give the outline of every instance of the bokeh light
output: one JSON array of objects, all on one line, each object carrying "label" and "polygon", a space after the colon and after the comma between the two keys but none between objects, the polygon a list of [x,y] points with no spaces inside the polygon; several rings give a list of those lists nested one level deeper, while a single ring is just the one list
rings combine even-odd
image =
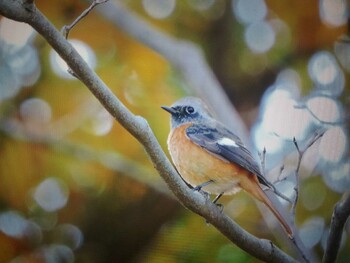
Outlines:
[{"label": "bokeh light", "polygon": [[309,219],[305,222],[303,224],[300,229],[299,233],[300,237],[304,244],[307,248],[311,248],[315,246],[316,244],[320,242],[325,228],[325,222],[324,218],[315,216]]},{"label": "bokeh light", "polygon": [[325,182],[329,188],[336,192],[341,193],[350,189],[350,160],[348,157],[348,159],[342,162],[336,164],[332,166],[327,167],[320,170],[321,173]]},{"label": "bokeh light", "polygon": [[31,86],[36,83],[39,77],[41,72],[41,68],[39,58],[37,52],[35,48],[29,45],[25,45],[19,49],[15,49],[9,48],[5,56],[6,61],[13,71],[17,74],[19,79],[22,86],[26,87]]},{"label": "bokeh light", "polygon": [[335,80],[337,73],[337,71],[334,59],[332,55],[328,52],[317,52],[311,59],[309,65],[309,73],[311,78],[316,82],[317,82],[322,85],[326,85],[331,83]]},{"label": "bokeh light", "polygon": [[10,98],[18,94],[22,87],[32,86],[38,79],[41,72],[41,68],[37,52],[30,44],[35,34],[32,28],[23,23],[19,23],[5,18],[0,19],[0,58],[1,56],[0,65],[0,101]]},{"label": "bokeh light", "polygon": [[258,152],[262,152],[265,148],[269,155],[278,152],[282,149],[283,144],[283,140],[278,136],[275,136],[277,135],[270,132],[272,131],[267,131],[260,125],[256,125],[253,129],[252,131],[254,144]]},{"label": "bokeh light", "polygon": [[82,245],[83,241],[83,235],[80,229],[74,225],[70,224],[63,224],[58,226],[55,230],[54,237],[55,235],[55,240],[57,243],[64,244],[74,250],[77,249]]},{"label": "bokeh light", "polygon": [[263,129],[279,136],[283,138],[291,141],[294,137],[299,140],[303,139],[306,131],[309,126],[311,121],[311,117],[309,113],[306,109],[297,108],[297,102],[291,97],[290,93],[283,89],[276,87],[265,100],[263,103],[263,112],[262,123]]},{"label": "bokeh light", "polygon": [[41,248],[41,254],[42,254],[45,261],[46,262],[54,262],[54,263],[58,262],[73,263],[75,258],[74,255],[73,251],[67,246],[59,244],[51,244],[53,245],[46,246]]},{"label": "bokeh light", "polygon": [[58,210],[64,207],[68,200],[68,196],[69,192],[67,187],[64,182],[55,178],[51,177],[46,179],[37,186],[34,193],[34,199],[40,207],[46,211],[51,212]]},{"label": "bokeh light", "polygon": [[252,52],[257,53],[264,53],[271,49],[275,42],[275,32],[271,25],[267,22],[263,21],[259,21],[251,24],[246,28],[245,35],[245,39],[246,43]]},{"label": "bokeh light", "polygon": [[[96,67],[96,56],[92,48],[85,43],[79,40],[74,39],[68,40],[77,51],[88,65],[93,69]],[[68,79],[75,79],[68,71],[68,67],[65,61],[52,49],[50,53],[50,63],[51,67],[54,72],[54,73],[63,78]]]},{"label": "bokeh light", "polygon": [[27,220],[27,227],[25,232],[26,238],[31,244],[31,245],[35,246],[39,244],[43,241],[43,237],[44,235],[43,230],[40,225],[39,225],[31,219]]},{"label": "bokeh light", "polygon": [[24,235],[26,231],[28,224],[27,220],[17,212],[15,211],[8,211],[0,214],[0,231],[9,236],[16,238],[22,238]]},{"label": "bokeh light", "polygon": [[107,134],[111,131],[112,128],[114,123],[114,119],[108,111],[103,108],[102,108],[94,114],[85,127],[85,130],[97,136],[103,136]]},{"label": "bokeh light", "polygon": [[20,106],[20,116],[24,122],[31,122],[36,124],[40,124],[40,123],[44,124],[50,122],[52,115],[52,111],[50,105],[45,101],[41,99],[37,98],[31,98],[22,102]]},{"label": "bokeh light", "polygon": [[[291,181],[287,180],[284,180],[276,184],[276,188],[288,198],[290,199],[288,200],[293,200],[295,197],[295,193],[294,189],[295,183]],[[280,197],[278,197],[279,201],[284,205],[289,205],[289,203],[285,200]]]},{"label": "bokeh light", "polygon": [[292,98],[299,98],[300,95],[301,79],[300,75],[294,70],[289,68],[287,68],[278,73],[277,77],[276,78],[276,85],[277,83],[279,89],[285,90],[289,93]]},{"label": "bokeh light", "polygon": [[42,229],[40,227],[36,222],[27,219],[18,212],[16,211],[6,211],[1,213],[0,214],[0,231],[6,235],[13,238],[20,239],[24,238],[33,245],[38,245],[42,241],[43,237]]},{"label": "bokeh light", "polygon": [[113,126],[114,122],[114,118],[111,116],[109,112],[107,112],[104,108],[102,109],[97,114],[95,119],[94,119],[92,127],[93,127],[94,134],[98,136],[102,136],[108,134],[111,130]]},{"label": "bokeh light", "polygon": [[267,7],[264,0],[238,0],[236,1],[232,1],[233,5],[232,4],[233,11],[238,21],[244,24],[249,24],[261,21],[266,17],[267,13]]},{"label": "bokeh light", "polygon": [[320,12],[320,17],[323,23],[328,24],[326,25],[337,27],[345,24],[348,18],[348,13],[349,3],[345,0],[320,0],[319,8]]},{"label": "bokeh light", "polygon": [[163,19],[169,16],[173,12],[175,8],[176,2],[175,0],[142,0],[142,3],[144,8],[148,15],[154,18],[159,19]]},{"label": "bokeh light", "polygon": [[344,76],[337,63],[333,55],[326,51],[321,51],[314,54],[310,60],[308,66],[309,75],[314,82],[316,86],[319,90],[318,91],[323,93],[327,95],[336,96],[340,95],[343,91],[345,83]]},{"label": "bokeh light", "polygon": [[35,33],[34,29],[30,26],[28,24],[14,21],[6,18],[2,18],[0,21],[0,33],[1,39],[5,41],[7,44],[12,45],[19,49],[25,46],[28,42],[28,40],[34,37]]},{"label": "bokeh light", "polygon": [[321,139],[321,141],[319,147],[319,153],[320,157],[322,157],[324,161],[327,161],[335,163],[339,162],[346,152],[348,148],[348,140],[345,132],[343,128],[338,126],[334,126],[334,127],[329,128],[325,133]]},{"label": "bokeh light", "polygon": [[341,121],[343,116],[342,112],[341,104],[337,101],[329,97],[321,96],[314,96],[310,98],[306,101],[306,106],[312,114],[318,121],[328,123],[334,123],[339,122]]},{"label": "bokeh light", "polygon": [[10,98],[16,95],[19,91],[21,87],[21,82],[19,78],[17,78],[17,75],[13,72],[9,66],[0,62],[0,80],[1,78],[0,87],[0,101]]}]

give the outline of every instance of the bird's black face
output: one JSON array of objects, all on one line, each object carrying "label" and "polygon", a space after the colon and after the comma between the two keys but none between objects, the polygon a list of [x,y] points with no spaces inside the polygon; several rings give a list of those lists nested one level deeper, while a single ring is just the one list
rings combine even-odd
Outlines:
[{"label": "bird's black face", "polygon": [[170,107],[162,106],[163,109],[170,113],[172,117],[171,120],[172,127],[176,127],[182,124],[188,123],[189,122],[193,122],[201,118],[201,115],[200,115],[198,110],[193,106],[187,105],[177,105],[179,106],[174,106]]}]

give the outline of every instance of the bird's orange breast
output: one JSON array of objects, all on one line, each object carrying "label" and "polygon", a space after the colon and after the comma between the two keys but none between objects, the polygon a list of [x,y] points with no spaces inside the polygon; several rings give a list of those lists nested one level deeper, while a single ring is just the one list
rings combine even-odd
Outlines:
[{"label": "bird's orange breast", "polygon": [[174,164],[184,180],[192,186],[195,187],[208,181],[213,180],[214,182],[204,187],[203,190],[213,194],[219,194],[223,192],[226,194],[232,194],[236,192],[240,189],[240,183],[245,180],[246,180],[250,173],[239,166],[226,161],[211,153],[191,141],[186,135],[186,128],[192,124],[185,124],[174,129],[170,134],[168,140],[168,148]]}]

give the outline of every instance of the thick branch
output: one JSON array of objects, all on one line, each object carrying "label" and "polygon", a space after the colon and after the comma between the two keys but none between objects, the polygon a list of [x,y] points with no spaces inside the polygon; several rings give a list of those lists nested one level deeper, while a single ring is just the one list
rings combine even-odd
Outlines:
[{"label": "thick branch", "polygon": [[54,27],[41,13],[34,5],[28,8],[19,0],[0,0],[0,14],[7,16],[15,20],[26,22],[38,31],[65,61],[79,78],[89,89],[101,103],[144,147],[157,170],[180,201],[188,208],[194,212],[202,216],[235,244],[252,255],[266,262],[295,262],[295,260],[276,247],[272,242],[258,239],[241,228],[229,217],[221,212],[217,206],[197,192],[191,191],[180,178],[167,158],[145,119],[131,113],[114,95],[100,78],[90,69],[86,63],[71,45]]},{"label": "thick branch", "polygon": [[346,197],[342,200],[338,202],[335,206],[332,217],[327,244],[324,256],[322,262],[327,263],[336,262],[337,257],[342,237],[343,231],[344,226],[346,222],[350,215],[350,193],[348,193]]}]

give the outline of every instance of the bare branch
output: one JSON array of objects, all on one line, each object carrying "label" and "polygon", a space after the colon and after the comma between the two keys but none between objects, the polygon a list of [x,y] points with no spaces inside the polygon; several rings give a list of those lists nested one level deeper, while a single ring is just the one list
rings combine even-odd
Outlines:
[{"label": "bare branch", "polygon": [[295,176],[296,182],[294,188],[295,193],[295,197],[292,205],[291,212],[293,221],[293,225],[294,223],[296,212],[296,206],[298,201],[299,195],[300,179],[299,172],[301,164],[303,153],[300,149],[296,140],[294,136],[293,141],[293,142],[298,153],[298,157],[297,166],[295,172]]},{"label": "bare branch", "polygon": [[280,168],[279,173],[277,177],[277,178],[276,182],[280,182],[286,179],[287,178],[281,178],[282,176],[282,174],[285,168],[283,164]]},{"label": "bare branch", "polygon": [[335,206],[332,217],[326,248],[324,256],[322,260],[323,263],[327,263],[336,262],[341,240],[342,239],[343,229],[346,222],[350,215],[350,193],[347,193],[347,197],[345,194],[343,200],[339,201]]},{"label": "bare branch", "polygon": [[[314,262],[315,256],[305,248],[296,230],[294,222],[294,217],[292,223],[290,226],[293,230],[293,236],[290,237],[290,239],[297,251],[300,256],[303,260],[305,262],[310,262],[311,258]],[[278,191],[274,184],[270,182],[265,178],[268,185],[270,189],[272,189],[275,195],[278,196],[293,205],[297,203],[295,203],[291,202],[293,201],[291,200],[280,192]],[[266,153],[266,149],[265,146],[262,153],[258,152],[261,162],[262,171],[264,178],[265,176],[265,169]],[[284,166],[282,166],[280,170],[280,174],[278,176],[279,178],[284,168]],[[299,153],[299,148],[296,142],[296,140],[294,140],[294,141]]]},{"label": "bare branch", "polygon": [[277,247],[270,241],[258,239],[244,230],[229,217],[220,211],[217,206],[197,192],[192,191],[179,177],[164,153],[147,122],[143,117],[133,115],[108,88],[106,85],[86,63],[78,53],[72,46],[54,27],[36,7],[32,6],[30,12],[24,10],[21,0],[0,0],[0,13],[6,16],[8,13],[12,19],[19,20],[26,22],[38,31],[64,60],[80,79],[89,89],[101,103],[121,125],[133,135],[144,147],[155,167],[182,204],[194,212],[205,218],[210,224],[214,226],[231,241],[252,255],[266,262],[297,262]]},{"label": "bare branch", "polygon": [[311,116],[319,122],[324,125],[343,125],[349,121],[350,119],[349,117],[344,118],[338,121],[327,121],[321,120],[310,108],[306,106],[308,105],[301,105],[303,104],[294,106],[294,108],[299,109],[305,109],[309,112]]},{"label": "bare branch", "polygon": [[263,176],[265,179],[266,183],[267,183],[269,188],[272,189],[275,194],[276,195],[278,196],[289,203],[292,204],[292,201],[287,197],[279,191],[277,189],[274,184],[267,179],[265,175],[266,155],[266,150],[265,146],[262,153],[258,152],[261,162],[261,168]]},{"label": "bare branch", "polygon": [[295,197],[294,201],[292,205],[292,211],[293,225],[294,223],[296,212],[296,206],[298,201],[299,195],[300,181],[299,177],[299,172],[303,155],[315,142],[323,136],[326,131],[326,129],[324,128],[320,128],[322,129],[317,130],[309,140],[306,144],[305,148],[301,150],[299,147],[298,143],[295,138],[293,138],[293,142],[298,153],[298,157],[297,166],[295,172],[296,183],[294,189],[295,193]]},{"label": "bare branch", "polygon": [[[321,137],[322,137],[325,132],[324,128],[317,131],[316,131],[306,144],[306,146],[304,149],[300,149],[300,148],[296,139],[297,138],[293,138],[293,142],[297,151],[298,155],[297,166],[295,170],[295,176],[296,182],[294,187],[295,195],[294,201],[293,201],[291,209],[291,217],[292,221],[291,223],[293,228],[295,229],[295,224],[296,208],[299,197],[300,181],[299,170],[300,172],[301,163],[304,153]],[[310,262],[310,259],[314,260],[315,257],[311,251],[307,251],[304,247],[303,244],[297,235],[295,235],[295,237],[292,241],[299,252],[302,256],[302,257],[306,262]]]},{"label": "bare branch", "polygon": [[61,32],[67,40],[71,29],[79,22],[91,12],[96,6],[100,4],[105,3],[110,0],[94,0],[87,9],[86,9],[69,25],[65,25],[61,30]]}]

